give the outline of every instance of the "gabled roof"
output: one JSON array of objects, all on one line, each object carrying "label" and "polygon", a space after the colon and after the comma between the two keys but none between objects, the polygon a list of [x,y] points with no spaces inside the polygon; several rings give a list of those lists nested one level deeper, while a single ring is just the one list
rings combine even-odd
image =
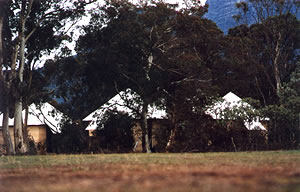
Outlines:
[{"label": "gabled roof", "polygon": [[[233,93],[231,92],[229,92],[223,97],[223,101],[218,102],[213,105],[214,106],[209,107],[207,111],[205,112],[206,114],[211,116],[214,119],[225,119],[224,112],[226,110],[232,110],[235,108],[246,108],[250,109],[255,110],[255,109],[251,107],[251,105],[243,101],[242,100],[242,99]],[[244,123],[245,127],[249,130],[253,130],[257,129],[266,130],[266,129],[260,122],[258,116],[255,120],[248,122],[249,121],[244,121]]]},{"label": "gabled roof", "polygon": [[[54,108],[51,104],[47,103],[44,103],[40,105],[31,104],[28,108],[28,116],[27,125],[30,126],[34,126],[32,125],[38,126],[43,125],[47,125],[53,130],[59,133],[60,123],[64,116],[64,114]],[[14,118],[9,118],[9,126],[14,126]],[[1,114],[0,117],[0,127],[2,127],[3,119],[3,114]],[[22,111],[23,123],[25,120],[25,110]]]},{"label": "gabled roof", "polygon": [[[121,91],[98,109],[93,112],[83,119],[83,121],[90,121],[89,125],[86,128],[86,130],[95,130],[97,127],[97,119],[101,119],[105,113],[106,112],[110,110],[115,110],[121,112],[125,112],[132,116],[135,116],[136,112],[134,110],[139,109],[139,105],[135,101],[135,99],[139,99],[139,95],[130,89],[126,89],[125,91]],[[157,119],[166,119],[167,115],[165,110],[158,109],[157,107],[153,106],[149,106],[148,110],[148,114],[149,114],[148,118]]]},{"label": "gabled roof", "polygon": [[227,109],[231,109],[235,107],[243,107],[243,106],[247,107],[251,106],[247,103],[241,101],[243,100],[232,92],[228,92],[223,98],[222,97],[223,101],[216,102],[213,106],[209,107],[209,109],[205,113],[211,116],[215,119],[223,119],[223,112]]}]

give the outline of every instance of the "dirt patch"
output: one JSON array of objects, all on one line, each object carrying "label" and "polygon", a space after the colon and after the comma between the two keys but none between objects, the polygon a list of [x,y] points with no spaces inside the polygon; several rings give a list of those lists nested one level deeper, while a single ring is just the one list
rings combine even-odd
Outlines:
[{"label": "dirt patch", "polygon": [[51,168],[4,169],[0,170],[0,192],[32,192],[53,191],[57,192],[68,191],[77,192],[112,191],[202,191],[206,192],[217,191],[231,191],[229,192],[241,191],[245,192],[250,191],[268,191],[272,192],[281,191],[300,191],[300,168],[288,165],[256,167],[224,165],[217,166],[189,165],[164,165],[158,164],[136,165],[120,163],[112,164],[100,164],[61,166],[55,166]]}]

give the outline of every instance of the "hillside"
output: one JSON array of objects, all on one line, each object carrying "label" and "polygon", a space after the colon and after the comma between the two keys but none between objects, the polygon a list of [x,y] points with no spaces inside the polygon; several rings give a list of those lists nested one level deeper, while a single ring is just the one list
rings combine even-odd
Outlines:
[{"label": "hillside", "polygon": [[[233,18],[233,16],[238,14],[238,9],[236,8],[236,4],[244,0],[207,0],[206,2],[209,6],[208,13],[204,16],[207,18],[213,21],[217,24],[220,29],[224,31],[224,33],[227,33],[229,29],[237,25],[236,21]],[[248,23],[251,24],[255,22],[254,18],[249,16]],[[300,17],[300,12],[298,10],[297,16],[299,20]],[[296,8],[294,8],[292,12],[296,12]],[[249,8],[251,11],[251,6]]]}]

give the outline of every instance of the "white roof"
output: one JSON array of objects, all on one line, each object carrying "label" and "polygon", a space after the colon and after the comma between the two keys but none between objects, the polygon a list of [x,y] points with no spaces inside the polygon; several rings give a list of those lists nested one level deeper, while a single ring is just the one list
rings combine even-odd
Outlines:
[{"label": "white roof", "polygon": [[[59,132],[60,125],[61,119],[62,121],[64,114],[54,108],[51,104],[47,103],[44,103],[39,106],[32,104],[28,107],[28,118],[27,125],[31,126],[35,125],[39,126],[40,125],[47,125],[53,130]],[[14,126],[14,120],[13,118],[9,118],[9,126]],[[0,127],[2,127],[3,119],[3,114],[1,114],[0,117]],[[22,111],[23,123],[25,120],[25,110]]]},{"label": "white roof", "polygon": [[[212,116],[213,119],[223,119],[225,118],[224,113],[225,110],[231,110],[235,108],[246,108],[250,109],[252,108],[254,110],[248,103],[242,101],[242,99],[233,93],[231,92],[230,92],[224,96],[223,99],[225,101],[215,103],[212,107],[209,107],[207,111],[205,113],[211,116]],[[244,123],[245,127],[249,130],[253,130],[257,129],[266,130],[266,129],[260,122],[258,116],[255,120],[248,122],[250,121],[244,121]]]},{"label": "white roof", "polygon": [[[86,128],[86,130],[95,130],[97,127],[97,119],[101,119],[105,113],[106,112],[110,110],[115,110],[121,112],[126,112],[130,115],[134,116],[135,113],[134,110],[139,109],[139,105],[134,100],[139,99],[139,95],[128,88],[127,90],[119,92],[119,93],[112,98],[106,103],[98,109],[93,112],[83,119],[83,121],[90,121],[89,125]],[[148,111],[149,116],[147,117],[154,119],[165,119],[167,115],[165,110],[158,109],[157,107],[153,106],[149,106]]]}]

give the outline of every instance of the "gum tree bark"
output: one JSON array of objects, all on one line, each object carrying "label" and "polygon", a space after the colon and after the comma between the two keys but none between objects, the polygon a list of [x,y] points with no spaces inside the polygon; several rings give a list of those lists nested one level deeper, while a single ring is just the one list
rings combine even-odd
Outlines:
[{"label": "gum tree bark", "polygon": [[[10,107],[14,105],[15,109],[14,116],[15,123],[14,134],[16,152],[19,154],[28,153],[28,140],[26,126],[23,126],[22,109],[24,105],[26,108],[28,96],[25,91],[31,94],[30,91],[30,81],[25,83],[23,74],[25,65],[28,65],[28,69],[34,69],[33,65],[30,64],[37,61],[44,50],[52,50],[59,47],[64,39],[60,37],[66,37],[69,29],[65,31],[65,23],[70,22],[75,25],[80,17],[84,14],[85,6],[96,1],[96,0],[75,1],[70,2],[69,0],[50,0],[46,3],[42,3],[45,1],[25,0],[10,1],[6,0],[0,0],[8,4],[11,7],[6,7],[6,10],[14,10],[8,13],[8,17],[12,21],[8,23],[8,27],[13,30],[9,31],[12,36],[7,38],[11,51],[8,59],[10,62],[9,71],[4,74],[9,93],[14,100]],[[5,10],[2,5],[1,7]]]},{"label": "gum tree bark", "polygon": [[[23,124],[22,111],[23,99],[21,94],[18,94],[15,103],[14,124],[15,128],[14,126],[15,144],[16,152],[19,153],[23,154],[29,152],[29,148],[27,139],[23,136],[28,134],[24,133]],[[19,36],[20,46],[19,53],[20,61],[17,79],[18,79],[18,85],[22,90],[24,68],[25,62],[25,42],[26,44],[25,35],[25,29],[26,21],[31,11],[33,0],[28,1],[30,2],[24,1],[22,1],[21,10],[20,21],[20,25]]]},{"label": "gum tree bark", "polygon": [[15,153],[14,149],[9,130],[9,98],[8,100],[9,85],[10,84],[6,83],[2,66],[3,66],[4,58],[3,41],[3,37],[2,33],[4,28],[5,18],[6,7],[5,6],[6,1],[4,0],[0,0],[0,79],[2,99],[3,115],[2,130],[3,134],[2,134],[7,155],[14,155]]},{"label": "gum tree bark", "polygon": [[142,109],[141,120],[141,126],[143,139],[145,142],[145,144],[143,146],[143,151],[148,152],[146,153],[151,153],[151,150],[149,136],[149,130],[148,123],[147,119],[148,109],[149,104],[148,103],[144,101]]}]

